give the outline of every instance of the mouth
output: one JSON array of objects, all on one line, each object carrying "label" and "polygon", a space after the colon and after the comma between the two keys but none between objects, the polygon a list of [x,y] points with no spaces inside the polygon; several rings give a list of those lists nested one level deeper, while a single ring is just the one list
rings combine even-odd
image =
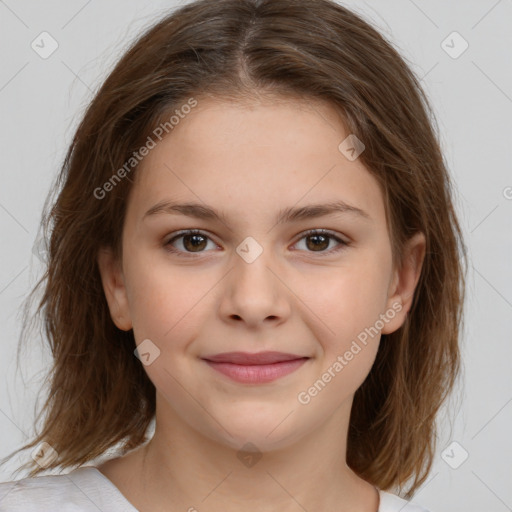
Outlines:
[{"label": "mouth", "polygon": [[271,382],[293,372],[303,365],[310,358],[305,356],[278,352],[264,352],[256,353],[230,352],[209,356],[202,358],[210,367],[231,379],[237,382],[251,384],[259,384]]}]

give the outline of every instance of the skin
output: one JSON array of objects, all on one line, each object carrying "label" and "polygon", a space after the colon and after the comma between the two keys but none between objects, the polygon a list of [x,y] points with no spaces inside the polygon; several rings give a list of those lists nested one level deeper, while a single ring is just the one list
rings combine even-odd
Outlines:
[{"label": "skin", "polygon": [[[377,352],[380,335],[375,336],[307,405],[298,402],[298,394],[309,389],[363,331],[395,306],[402,307],[380,330],[385,335],[402,326],[412,302],[425,251],[425,239],[421,233],[410,239],[401,268],[394,268],[383,198],[378,184],[359,159],[350,162],[337,147],[349,135],[339,114],[328,104],[291,99],[230,102],[209,98],[203,99],[143,161],[130,197],[123,232],[123,258],[117,262],[108,248],[102,249],[97,258],[112,318],[119,329],[133,330],[137,345],[149,338],[161,353],[145,370],[157,389],[156,431],[148,445],[105,463],[98,467],[140,512],[165,510],[234,511],[303,511],[377,512],[378,490],[352,472],[346,463],[346,439],[354,394],[369,373]],[[270,383],[253,385],[237,383],[210,368],[200,357],[230,351],[261,352],[267,349],[310,357],[297,371]],[[274,220],[280,209],[341,200],[366,211],[369,220],[348,212],[278,225]],[[204,203],[225,214],[227,223],[164,213],[142,218],[147,210],[162,199]],[[206,237],[198,251],[181,237],[172,246],[186,256],[170,253],[165,245],[180,229],[200,229]],[[303,233],[309,229],[327,229],[349,244],[343,247],[331,237],[318,250]],[[235,250],[250,235],[264,250],[251,264],[245,261]],[[236,453],[250,441],[263,456],[251,467],[243,464]]]}]

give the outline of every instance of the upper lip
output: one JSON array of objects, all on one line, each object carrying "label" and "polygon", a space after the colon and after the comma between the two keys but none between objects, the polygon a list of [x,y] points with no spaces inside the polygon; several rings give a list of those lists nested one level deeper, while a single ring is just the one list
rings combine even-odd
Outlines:
[{"label": "upper lip", "polygon": [[242,365],[261,365],[306,358],[307,356],[271,351],[257,353],[235,352],[223,353],[211,356],[204,357],[203,359],[213,362],[224,363],[230,363]]}]

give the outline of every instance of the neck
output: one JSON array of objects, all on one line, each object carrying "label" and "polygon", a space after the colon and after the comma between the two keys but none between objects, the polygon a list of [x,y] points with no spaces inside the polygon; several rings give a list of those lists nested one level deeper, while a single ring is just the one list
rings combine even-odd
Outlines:
[{"label": "neck", "polygon": [[155,434],[149,443],[134,453],[137,469],[131,473],[133,479],[128,487],[133,491],[129,498],[139,510],[170,510],[239,512],[241,505],[248,512],[260,512],[279,509],[284,512],[294,512],[301,508],[307,510],[347,512],[357,510],[377,511],[379,498],[376,488],[357,476],[346,464],[346,442],[351,402],[340,406],[330,418],[310,435],[278,449],[269,451],[241,451],[205,436],[180,421],[179,415],[171,413],[170,409],[156,408],[169,416],[157,415]]}]

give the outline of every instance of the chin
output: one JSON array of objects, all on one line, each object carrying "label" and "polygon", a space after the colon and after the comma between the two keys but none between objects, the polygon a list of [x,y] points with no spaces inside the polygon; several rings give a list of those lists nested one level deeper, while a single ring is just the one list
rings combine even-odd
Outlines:
[{"label": "chin", "polygon": [[286,417],[286,415],[275,416],[263,418],[259,418],[254,415],[250,416],[245,415],[237,420],[227,422],[225,425],[229,433],[222,429],[217,429],[213,436],[209,436],[218,442],[231,448],[236,451],[251,451],[268,452],[287,448],[298,442],[305,433],[298,428],[290,418],[283,421]]}]

